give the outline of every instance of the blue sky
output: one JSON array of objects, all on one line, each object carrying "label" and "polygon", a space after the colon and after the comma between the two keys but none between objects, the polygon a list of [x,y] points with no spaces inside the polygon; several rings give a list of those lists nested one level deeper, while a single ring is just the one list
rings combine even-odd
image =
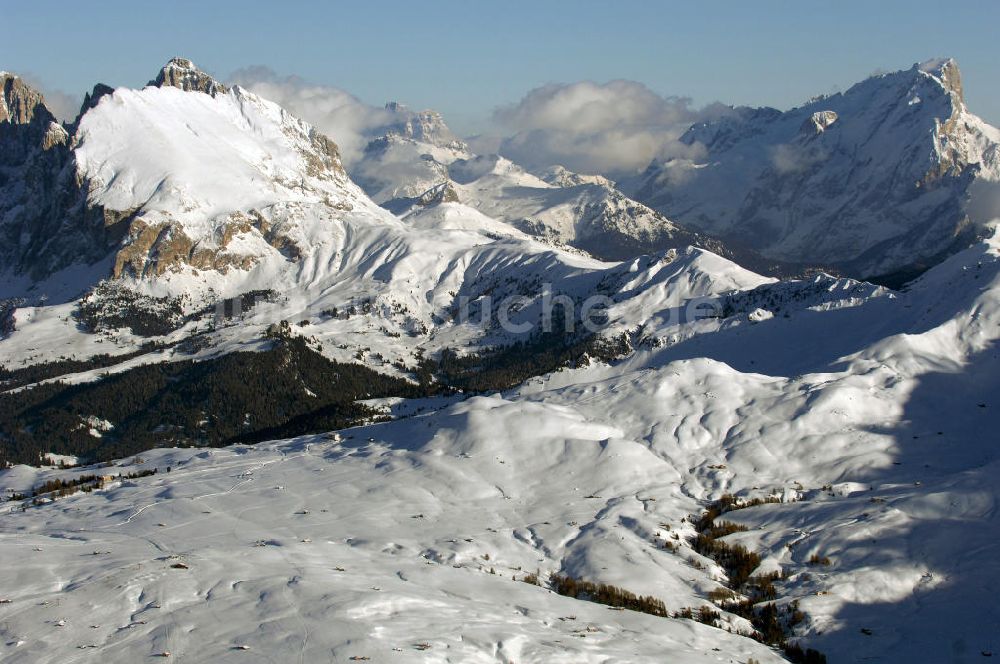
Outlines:
[{"label": "blue sky", "polygon": [[917,61],[940,55],[954,56],[961,65],[970,109],[994,124],[1000,124],[1000,2],[989,0],[947,2],[881,0],[804,3],[785,1],[675,3],[633,0],[521,1],[296,2],[208,0],[148,4],[115,0],[56,2],[6,3],[3,8],[4,38],[0,42],[0,67],[30,76],[45,88],[82,95],[95,82],[132,86],[144,84],[171,55],[184,55],[221,78],[247,65],[264,65],[282,74],[296,74],[312,82],[340,87],[375,105],[394,98],[415,106],[441,110],[452,125],[466,133],[482,129],[496,106],[518,101],[530,89],[549,82],[638,80],[662,95],[689,96],[699,105],[718,100],[728,103],[790,107],[816,94],[840,90],[876,71],[906,68]]}]

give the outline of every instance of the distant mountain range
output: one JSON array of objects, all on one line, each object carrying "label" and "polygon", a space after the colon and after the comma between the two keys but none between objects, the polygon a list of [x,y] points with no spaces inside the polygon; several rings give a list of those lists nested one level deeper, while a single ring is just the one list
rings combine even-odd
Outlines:
[{"label": "distant mountain range", "polygon": [[654,162],[642,175],[622,185],[627,193],[687,227],[753,248],[770,259],[789,264],[832,266],[850,275],[867,278],[912,275],[963,248],[982,235],[984,219],[969,218],[969,202],[977,182],[1000,183],[1000,132],[974,115],[966,108],[959,69],[954,60],[942,59],[915,65],[909,70],[874,76],[839,94],[821,97],[786,112],[768,108],[737,108],[720,120],[693,126],[680,140],[705,148],[701,159]]},{"label": "distant mountain range", "polygon": [[841,94],[821,97],[788,112],[767,108],[733,108],[719,119],[692,126],[681,139],[701,157],[654,162],[641,174],[615,183],[601,176],[573,174],[557,164],[541,179],[497,155],[474,155],[448,129],[440,115],[431,111],[414,113],[395,103],[386,107],[401,116],[398,125],[376,130],[361,162],[352,168],[352,175],[373,199],[397,213],[437,200],[447,191],[447,202],[462,203],[538,237],[584,250],[608,261],[686,244],[705,246],[758,270],[781,275],[823,269],[900,284],[981,236],[988,217],[978,216],[969,205],[979,183],[1000,184],[1000,132],[969,112],[965,104],[958,65],[951,59],[922,62],[906,71],[874,76]]},{"label": "distant mountain range", "polygon": [[[1000,183],[1000,132],[970,113],[965,105],[958,68],[953,60],[935,60],[897,73],[875,76],[839,94],[790,110],[735,108],[720,119],[693,126],[681,140],[702,150],[702,158],[653,162],[645,172],[616,184],[603,176],[574,174],[558,166],[536,176],[499,155],[474,155],[434,111],[414,112],[393,101],[385,107],[394,119],[371,131],[371,140],[350,175],[375,202],[401,217],[424,213],[431,205],[450,205],[454,216],[474,210],[554,245],[579,249],[603,260],[616,260],[688,245],[702,246],[767,274],[793,274],[821,268],[897,284],[981,237],[983,219],[969,217],[970,200],[978,183]],[[72,124],[60,125],[45,107],[41,96],[14,75],[4,73],[0,133],[5,155],[0,195],[3,270],[29,282],[72,267],[111,261],[111,274],[164,272],[183,264],[202,269],[255,261],[270,250],[301,253],[306,236],[292,237],[286,203],[335,206],[355,197],[333,142],[272,105],[238,87],[230,89],[179,57],[166,66],[144,91],[126,92],[97,85]],[[225,164],[230,180],[197,176],[196,163],[215,173],[228,152],[244,163],[239,172]],[[175,90],[204,92],[214,104],[177,105]],[[260,247],[229,247],[238,229],[255,229]],[[242,117],[240,123],[212,124],[234,112]],[[280,143],[285,154],[277,161],[269,149]],[[292,167],[290,155],[301,155],[306,162]],[[222,130],[214,144],[201,139]]]}]

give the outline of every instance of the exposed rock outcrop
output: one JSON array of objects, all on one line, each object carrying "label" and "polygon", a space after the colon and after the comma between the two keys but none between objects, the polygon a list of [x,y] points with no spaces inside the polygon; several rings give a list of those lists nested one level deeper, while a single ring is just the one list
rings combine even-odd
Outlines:
[{"label": "exposed rock outcrop", "polygon": [[78,117],[81,116],[89,110],[97,105],[102,98],[114,92],[114,89],[102,83],[97,83],[91,92],[85,94],[84,100],[81,107]]},{"label": "exposed rock outcrop", "polygon": [[802,125],[802,133],[809,135],[814,135],[821,134],[834,124],[838,117],[837,112],[826,110],[824,111],[818,111],[812,114]]},{"label": "exposed rock outcrop", "polygon": [[161,70],[155,79],[151,80],[149,84],[157,87],[172,86],[188,91],[202,92],[214,96],[228,92],[228,88],[204,72],[197,68],[191,60],[185,58],[175,57],[170,60]]},{"label": "exposed rock outcrop", "polygon": [[453,184],[449,180],[434,187],[426,192],[416,199],[416,204],[420,206],[428,206],[443,203],[456,202],[460,201],[459,195]]},{"label": "exposed rock outcrop", "polygon": [[436,146],[459,150],[466,150],[468,146],[454,135],[446,124],[441,114],[435,110],[411,111],[407,106],[395,101],[391,101],[385,104],[385,110],[392,114],[394,120],[387,125],[378,129],[377,133],[388,135],[395,135]]},{"label": "exposed rock outcrop", "polygon": [[302,255],[302,248],[278,226],[274,225],[259,211],[251,209],[248,213],[235,212],[218,228],[211,239],[193,239],[181,223],[170,220],[153,221],[142,217],[132,217],[121,248],[116,252],[112,277],[153,277],[186,267],[202,270],[215,270],[223,274],[232,269],[249,270],[261,259],[259,255],[229,250],[233,242],[243,237],[252,240],[258,238],[290,259],[296,259]]},{"label": "exposed rock outcrop", "polygon": [[2,86],[2,97],[0,97],[0,123],[8,123],[14,125],[23,125],[32,124],[38,115],[39,122],[46,123],[55,119],[44,105],[41,93],[31,88],[19,77],[8,72],[0,72],[0,86]]},{"label": "exposed rock outcrop", "polygon": [[70,131],[59,123],[45,105],[42,95],[17,76],[4,72],[0,77],[3,93],[0,103],[0,273],[29,275],[33,278],[41,278],[75,261],[94,261],[106,254],[108,243],[114,241],[115,229],[106,225],[101,211],[89,210],[85,204],[85,183],[75,177]]}]

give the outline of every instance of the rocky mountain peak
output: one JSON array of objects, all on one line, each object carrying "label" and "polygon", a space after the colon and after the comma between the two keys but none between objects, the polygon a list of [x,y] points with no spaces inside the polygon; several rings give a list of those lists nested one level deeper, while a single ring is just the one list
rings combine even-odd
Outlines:
[{"label": "rocky mountain peak", "polygon": [[814,135],[822,133],[836,122],[838,118],[837,112],[832,111],[817,111],[804,121],[802,127],[802,132],[808,135]]},{"label": "rocky mountain peak", "polygon": [[46,151],[57,145],[67,143],[68,134],[45,105],[42,94],[28,85],[17,75],[6,72],[0,72],[0,87],[3,91],[0,95],[0,150],[4,158],[2,166],[12,167],[16,164],[21,165],[38,147]]},{"label": "rocky mountain peak", "polygon": [[186,91],[193,91],[202,92],[214,96],[218,94],[224,94],[229,90],[226,86],[218,82],[209,75],[199,69],[191,60],[175,56],[161,70],[155,79],[151,80],[149,85],[160,87],[169,86],[179,88]]},{"label": "rocky mountain peak", "polygon": [[45,106],[42,94],[29,86],[17,75],[7,72],[0,72],[0,86],[2,90],[0,97],[0,122],[9,123],[15,125],[27,125],[36,120],[47,124],[55,119]]},{"label": "rocky mountain peak", "polygon": [[537,174],[542,180],[556,187],[572,187],[587,184],[593,184],[605,186],[614,187],[616,183],[601,175],[582,174],[570,171],[561,165],[554,165]]},{"label": "rocky mountain peak", "polygon": [[964,93],[961,78],[961,74],[957,62],[951,58],[938,58],[915,64],[913,69],[936,79],[945,90],[955,95],[960,102],[964,104]]},{"label": "rocky mountain peak", "polygon": [[86,93],[80,111],[80,115],[97,105],[101,98],[114,92],[114,89],[109,86],[98,82],[90,93]]},{"label": "rocky mountain peak", "polygon": [[433,145],[458,149],[466,149],[466,145],[454,135],[439,112],[433,110],[413,111],[403,104],[395,101],[385,103],[385,110],[394,116],[387,125],[380,130],[382,134],[397,135],[417,141]]},{"label": "rocky mountain peak", "polygon": [[446,181],[433,187],[416,199],[416,205],[424,207],[445,203],[454,202],[460,202],[459,195],[454,184],[450,181]]}]

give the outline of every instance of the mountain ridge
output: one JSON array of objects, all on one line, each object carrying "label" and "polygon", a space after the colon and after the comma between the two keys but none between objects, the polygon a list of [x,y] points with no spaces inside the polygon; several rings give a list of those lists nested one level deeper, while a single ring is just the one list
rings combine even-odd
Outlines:
[{"label": "mountain ridge", "polygon": [[624,186],[633,196],[678,221],[728,240],[745,243],[773,260],[827,264],[857,276],[870,277],[925,267],[973,242],[984,233],[966,212],[965,199],[974,180],[1000,181],[1000,132],[970,113],[965,105],[959,68],[953,59],[938,59],[898,72],[874,76],[839,94],[822,97],[790,110],[736,108],[725,118],[692,126],[680,140],[707,149],[704,159],[656,163]]}]

